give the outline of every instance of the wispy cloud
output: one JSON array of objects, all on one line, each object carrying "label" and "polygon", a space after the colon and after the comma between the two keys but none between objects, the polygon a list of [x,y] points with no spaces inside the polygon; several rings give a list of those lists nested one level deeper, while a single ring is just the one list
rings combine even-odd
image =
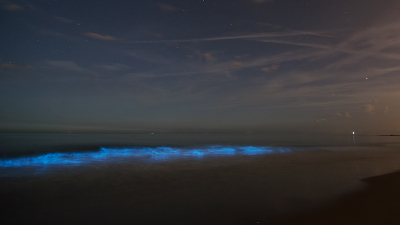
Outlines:
[{"label": "wispy cloud", "polygon": [[[137,72],[132,69],[122,69],[113,63],[93,67],[110,71],[120,69],[126,73],[119,78],[124,82],[136,82],[138,78],[145,83],[149,80],[147,85],[158,90],[176,90],[178,100],[183,93],[198,96],[210,94],[205,88],[207,83],[214,87],[218,85],[220,93],[207,104],[219,107],[238,107],[243,106],[266,107],[318,107],[322,106],[337,107],[345,105],[351,108],[333,110],[341,113],[342,118],[358,117],[358,114],[366,113],[370,104],[376,112],[392,112],[393,106],[378,106],[368,101],[374,97],[383,98],[398,94],[398,82],[396,76],[385,76],[400,71],[398,64],[400,56],[394,49],[400,49],[400,34],[396,33],[400,23],[394,23],[350,32],[346,30],[336,36],[332,36],[333,31],[297,31],[289,30],[278,32],[262,33],[205,38],[138,41],[127,41],[97,34],[92,37],[103,40],[114,40],[113,44],[127,46],[130,50],[119,51],[131,56],[133,65],[142,60],[154,64],[151,68],[144,71]],[[265,48],[266,54],[238,51],[233,48],[223,48],[208,42],[219,41],[223,44],[231,40],[247,42],[258,45],[260,49]],[[282,50],[268,52],[269,43],[282,44]],[[153,50],[160,45],[136,45],[145,43],[154,44],[160,44],[166,51]],[[154,82],[156,78],[171,77],[165,82]],[[175,43],[181,43],[178,50]],[[244,85],[234,86],[237,82]]]},{"label": "wispy cloud", "polygon": [[272,43],[276,43],[290,45],[296,46],[307,47],[319,49],[332,50],[334,49],[333,46],[324,45],[315,43],[306,43],[291,41],[276,40],[270,39],[261,39],[260,42]]},{"label": "wispy cloud", "polygon": [[95,33],[88,32],[84,34],[85,36],[96,39],[110,41],[114,41],[118,39],[112,36],[107,35],[103,35]]},{"label": "wispy cloud", "polygon": [[375,106],[374,106],[370,104],[367,104],[362,107],[362,108],[364,112],[372,114],[370,113],[374,113],[375,109]]},{"label": "wispy cloud", "polygon": [[29,65],[23,66],[10,63],[2,63],[4,64],[0,64],[0,68],[3,69],[17,70],[20,69],[34,69],[35,67],[31,65]]},{"label": "wispy cloud", "polygon": [[163,11],[170,12],[178,11],[180,9],[172,5],[164,3],[156,3],[155,5],[161,10]]},{"label": "wispy cloud", "polygon": [[232,61],[232,65],[236,67],[241,67],[245,64],[243,62],[237,61]]},{"label": "wispy cloud", "polygon": [[362,111],[367,114],[372,115],[374,115],[385,114],[389,112],[389,108],[390,107],[386,106],[379,105],[378,101],[375,99],[372,103],[363,105],[362,107]]},{"label": "wispy cloud", "polygon": [[4,64],[0,64],[0,68],[9,69],[18,69],[19,67],[13,64],[3,63]]},{"label": "wispy cloud", "polygon": [[395,60],[400,61],[400,53],[387,52],[386,49],[400,48],[400,35],[397,31],[400,26],[400,21],[395,23],[391,23],[380,26],[375,26],[362,31],[357,32],[351,35],[335,46],[332,50],[346,53],[350,54],[348,56],[332,64],[329,68],[339,68],[351,65],[353,65],[369,58],[375,58],[382,59]]},{"label": "wispy cloud", "polygon": [[247,35],[222,36],[222,37],[199,38],[189,39],[179,39],[163,40],[129,41],[124,41],[123,43],[131,44],[158,43],[180,43],[207,42],[216,41],[231,40],[248,39],[271,38],[281,37],[300,36],[309,35],[313,36],[328,37],[332,37],[332,35],[327,32],[319,31],[305,31],[289,30],[291,31],[273,32],[263,33],[259,33]]},{"label": "wispy cloud", "polygon": [[2,8],[5,10],[16,12],[23,11],[28,12],[26,11],[33,12],[42,12],[42,10],[41,10],[33,4],[28,1],[23,1],[22,3],[20,0],[18,4],[12,3],[4,4]]},{"label": "wispy cloud", "polygon": [[376,26],[360,31],[354,33],[345,38],[340,42],[336,44],[320,44],[316,42],[309,43],[289,40],[263,39],[259,39],[260,42],[275,43],[303,47],[307,47],[320,50],[324,50],[323,55],[333,55],[343,53],[348,55],[339,60],[338,60],[329,65],[327,69],[343,68],[344,67],[353,65],[369,58],[374,58],[386,60],[395,60],[400,61],[400,53],[387,51],[387,50],[400,48],[400,34],[397,33],[398,27],[400,27],[400,22],[393,23],[385,24],[382,26]]},{"label": "wispy cloud", "polygon": [[47,74],[52,74],[51,78],[42,81],[52,83],[69,82],[84,81],[82,80],[93,81],[94,78],[98,81],[98,79],[110,75],[110,71],[98,68],[94,65],[82,66],[73,61],[63,61],[49,60],[45,60],[40,64],[39,69],[41,71],[46,71]]},{"label": "wispy cloud", "polygon": [[389,111],[389,107],[387,106],[385,106],[383,112],[384,113],[388,113]]},{"label": "wispy cloud", "polygon": [[115,64],[107,64],[99,65],[95,65],[94,68],[106,71],[119,71],[126,70],[130,68],[129,66],[117,63],[113,63]]},{"label": "wispy cloud", "polygon": [[[251,55],[244,57],[239,66],[231,60],[220,59],[209,65],[205,64],[188,64],[181,61],[179,67],[172,66],[168,69],[155,70],[149,73],[141,73],[140,77],[177,76],[200,75],[210,74],[221,75],[238,73],[244,69],[255,69],[267,72],[276,71],[279,76],[260,78],[255,79],[254,82],[247,81],[246,85],[235,87],[235,93],[232,92],[230,97],[216,98],[214,103],[222,107],[255,106],[261,107],[268,101],[268,107],[285,107],[289,105],[284,103],[290,99],[290,107],[333,106],[349,105],[356,111],[354,107],[355,102],[362,102],[370,96],[385,96],[392,95],[396,87],[393,77],[386,78],[386,84],[372,78],[381,74],[399,70],[398,66],[383,67],[378,63],[370,63],[366,66],[356,66],[357,71],[345,70],[347,66],[339,66],[341,61],[364,53],[355,47],[354,49],[341,47],[349,38],[344,38],[336,44],[319,44],[318,40],[308,43],[293,41],[267,40],[254,39],[261,42],[268,41],[302,47],[307,47],[269,55],[256,57]],[[271,66],[281,64],[283,68],[290,63],[301,61],[305,65],[304,69],[298,70],[297,68],[281,70]],[[354,114],[350,111],[341,114],[343,118],[351,118]],[[388,59],[386,53],[376,56],[380,59]],[[207,76],[203,82],[213,82],[213,78]],[[235,38],[245,39],[249,36],[235,36]],[[195,87],[199,83],[187,84]],[[378,85],[385,85],[385,89],[381,89]],[[240,79],[234,76],[227,78],[234,79]],[[338,54],[345,54],[338,58]],[[130,74],[134,77],[139,74]],[[364,79],[371,76],[369,80]],[[358,108],[363,105],[359,103]]]},{"label": "wispy cloud", "polygon": [[213,56],[209,53],[204,53],[203,55],[206,61],[209,62],[214,61],[215,60],[214,56]]},{"label": "wispy cloud", "polygon": [[92,73],[92,71],[77,65],[75,62],[71,61],[59,61],[49,60],[47,61],[46,62],[46,68],[51,68],[63,71],[67,71],[85,73]]},{"label": "wispy cloud", "polygon": [[271,65],[273,66],[262,67],[261,70],[268,73],[279,69],[279,65]]},{"label": "wispy cloud", "polygon": [[125,51],[125,55],[126,54],[140,60],[143,60],[151,63],[162,64],[169,64],[173,62],[174,60],[170,58],[163,56],[159,54],[155,54],[150,52],[142,51]]},{"label": "wispy cloud", "polygon": [[256,3],[262,3],[275,1],[273,0],[251,0]]},{"label": "wispy cloud", "polygon": [[76,21],[69,19],[68,19],[64,17],[58,16],[53,17],[58,21],[65,23],[71,23]]},{"label": "wispy cloud", "polygon": [[3,8],[10,11],[19,11],[24,10],[24,7],[20,6],[21,5],[12,4],[8,4],[3,7]]},{"label": "wispy cloud", "polygon": [[341,113],[339,112],[332,115],[332,116],[340,118],[351,119],[354,117],[350,115],[351,114],[347,112],[345,113]]}]

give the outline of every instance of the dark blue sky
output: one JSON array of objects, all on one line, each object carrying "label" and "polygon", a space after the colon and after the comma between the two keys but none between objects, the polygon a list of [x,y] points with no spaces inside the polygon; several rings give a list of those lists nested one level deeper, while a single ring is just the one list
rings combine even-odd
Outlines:
[{"label": "dark blue sky", "polygon": [[12,1],[1,1],[0,34],[0,130],[7,131],[183,132],[308,133],[346,133],[353,132],[371,134],[400,132],[400,76],[400,26],[399,5],[395,1],[361,0],[333,1],[269,0],[213,1],[209,0],[165,1],[71,1]]}]

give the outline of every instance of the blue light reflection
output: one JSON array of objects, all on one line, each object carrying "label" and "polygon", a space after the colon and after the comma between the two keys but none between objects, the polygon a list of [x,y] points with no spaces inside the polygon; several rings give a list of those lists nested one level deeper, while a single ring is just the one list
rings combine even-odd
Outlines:
[{"label": "blue light reflection", "polygon": [[90,163],[103,162],[112,162],[116,163],[131,159],[136,159],[148,162],[157,162],[184,159],[201,159],[205,157],[222,156],[248,155],[252,156],[257,155],[274,153],[291,152],[290,149],[279,148],[260,146],[229,146],[214,145],[195,148],[169,147],[143,147],[121,148],[106,148],[102,147],[99,151],[93,152],[58,153],[49,153],[44,155],[34,156],[29,156],[16,158],[0,159],[0,168],[34,167],[39,167],[44,169],[53,166],[76,166]]}]

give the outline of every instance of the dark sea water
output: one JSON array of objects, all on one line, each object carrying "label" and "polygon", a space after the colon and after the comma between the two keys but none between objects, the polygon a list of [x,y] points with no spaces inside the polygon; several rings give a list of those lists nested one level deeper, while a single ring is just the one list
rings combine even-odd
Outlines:
[{"label": "dark sea water", "polygon": [[5,224],[270,224],[280,218],[320,207],[341,195],[362,189],[365,184],[360,180],[369,177],[389,173],[400,169],[400,137],[343,135],[330,136],[318,135],[168,135],[100,134],[0,134],[0,215]]}]

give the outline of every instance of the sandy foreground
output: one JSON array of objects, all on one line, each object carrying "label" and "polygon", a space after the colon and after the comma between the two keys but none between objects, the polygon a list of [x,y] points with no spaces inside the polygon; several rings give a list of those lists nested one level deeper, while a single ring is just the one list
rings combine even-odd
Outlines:
[{"label": "sandy foreground", "polygon": [[400,171],[388,174],[364,179],[362,181],[367,183],[366,189],[349,194],[348,194],[319,209],[296,216],[292,216],[290,219],[286,218],[281,218],[270,224],[319,224],[329,225],[338,224],[377,224],[400,224]]},{"label": "sandy foreground", "polygon": [[[253,157],[212,158],[203,160],[188,160],[151,164],[132,162],[126,162],[122,164],[97,164],[76,168],[59,168],[55,171],[38,175],[0,178],[0,212],[1,224],[268,224],[272,225],[301,224],[400,224],[400,171],[400,155],[399,148],[379,148],[370,149],[336,150],[319,149],[300,153],[276,154]],[[8,170],[2,170],[3,174]]]}]

